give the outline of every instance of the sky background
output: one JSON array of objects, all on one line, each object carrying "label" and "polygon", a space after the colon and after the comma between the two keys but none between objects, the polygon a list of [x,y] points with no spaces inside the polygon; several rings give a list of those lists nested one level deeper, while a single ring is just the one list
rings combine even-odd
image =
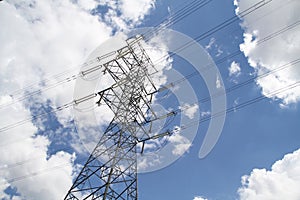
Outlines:
[{"label": "sky background", "polygon": [[[177,161],[164,169],[139,175],[139,199],[145,200],[156,199],[215,200],[300,199],[300,149],[299,105],[300,97],[300,87],[286,89],[275,95],[270,94],[300,80],[300,65],[297,63],[275,72],[279,67],[297,60],[300,52],[299,14],[300,4],[298,0],[281,1],[273,0],[247,16],[243,16],[239,13],[260,1],[246,0],[241,1],[223,0],[213,0],[206,5],[170,27],[193,38],[217,26],[231,17],[238,15],[239,19],[222,29],[210,35],[199,42],[217,64],[226,89],[271,71],[270,75],[263,78],[259,78],[242,87],[227,94],[227,108],[233,107],[262,95],[268,98],[246,107],[227,114],[225,124],[220,138],[210,154],[203,159],[199,159],[198,153],[209,124],[205,122],[200,124],[196,137],[188,151]],[[12,1],[0,1],[0,117],[0,199],[50,199],[62,199],[71,185],[73,178],[88,154],[80,142],[74,123],[72,109],[51,113],[56,107],[72,101],[75,81],[69,81],[51,89],[51,86],[77,72],[89,54],[100,44],[118,32],[126,31],[136,27],[152,27],[193,1],[166,0],[112,1],[107,0],[69,1]],[[209,96],[207,87],[200,75],[188,79],[199,99]],[[191,72],[191,66],[185,61],[175,56],[171,66],[185,76]],[[204,115],[210,111],[210,102],[199,104],[198,110]],[[220,59],[238,51],[241,53],[220,63]],[[30,118],[45,112],[48,113],[36,119]],[[26,123],[14,124],[27,118]],[[32,95],[37,89],[42,89],[37,94]]]}]

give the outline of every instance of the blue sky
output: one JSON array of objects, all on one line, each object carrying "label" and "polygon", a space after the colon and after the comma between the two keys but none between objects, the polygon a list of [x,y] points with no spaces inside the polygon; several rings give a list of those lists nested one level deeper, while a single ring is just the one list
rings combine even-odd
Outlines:
[{"label": "blue sky", "polygon": [[[3,45],[0,55],[1,71],[0,76],[1,128],[44,112],[49,113],[20,125],[14,126],[0,132],[0,186],[0,199],[61,199],[71,185],[73,176],[88,154],[80,142],[74,122],[72,109],[55,113],[51,113],[55,108],[71,101],[73,97],[74,82],[70,81],[51,89],[51,84],[58,82],[80,70],[80,65],[97,46],[118,32],[138,27],[151,27],[189,3],[176,0],[141,0],[134,4],[128,0],[117,1],[65,1],[61,3],[50,1],[46,3],[6,1],[0,3],[0,26],[5,27],[0,35],[0,41]],[[264,78],[259,78],[240,88],[226,94],[228,108],[239,105],[258,96],[265,96],[265,99],[227,114],[220,138],[211,152],[203,159],[199,158],[198,153],[208,128],[209,121],[199,124],[198,131],[190,149],[171,165],[157,171],[139,174],[139,200],[162,199],[210,200],[295,199],[299,199],[300,173],[299,165],[300,161],[300,142],[299,112],[300,91],[299,86],[271,96],[272,92],[290,85],[300,79],[299,63],[273,73]],[[226,90],[252,78],[258,77],[298,58],[300,52],[299,13],[300,4],[295,0],[284,2],[274,0],[245,17],[238,14],[258,1],[245,0],[241,1],[226,0],[222,1],[213,0],[206,5],[169,28],[194,38],[211,29],[237,14],[240,19],[198,42],[210,55],[219,70]],[[202,76],[194,76],[188,80],[199,99],[209,97],[208,88]],[[173,56],[172,68],[185,76],[193,71],[193,66],[178,56]],[[296,25],[261,44],[256,43],[273,33],[292,24]],[[211,108],[210,102],[199,103],[199,113],[209,112]],[[178,108],[178,102],[164,101],[162,106]],[[227,59],[221,63],[217,61],[239,50],[239,55]],[[39,89],[43,90],[35,96],[30,93]],[[63,72],[61,77],[53,76]],[[176,125],[176,119],[171,125]],[[15,90],[20,90],[12,95]]]},{"label": "blue sky", "polygon": [[[198,134],[189,152],[172,165],[157,172],[140,175],[140,194],[143,199],[193,199],[193,197],[198,195],[211,199],[238,199],[237,190],[241,185],[241,177],[246,174],[250,174],[253,168],[265,168],[269,171],[274,162],[281,159],[286,154],[299,149],[299,111],[297,103],[289,105],[288,108],[283,109],[279,107],[281,100],[275,100],[267,99],[227,115],[225,125],[221,136],[217,144],[211,153],[205,158],[200,160],[197,155],[206,130],[208,123],[206,122],[200,125]],[[232,1],[216,1],[211,3],[204,8],[188,17],[171,28],[184,33],[192,37],[196,37],[201,33],[219,24],[234,15],[235,8]],[[212,36],[216,41],[217,48],[213,47],[208,50],[214,60],[218,60],[218,48],[224,52],[219,57],[223,57],[227,54],[239,50],[239,44],[243,43],[243,30],[240,26],[241,21],[237,21],[223,30],[218,32]],[[217,65],[222,75],[226,88],[230,87],[235,84],[228,76],[228,68],[233,61],[240,63],[241,74],[237,79],[238,83],[253,77],[249,74],[255,72],[249,65],[245,56],[242,54]],[[262,91],[254,82],[227,95],[228,105],[229,107],[234,105],[234,101],[242,102],[260,95]],[[206,46],[211,38],[210,37],[200,42],[201,46]],[[198,85],[194,87],[203,87],[203,82]],[[147,20],[147,25],[152,23],[151,16],[148,23]],[[205,92],[201,95],[208,96]]]}]

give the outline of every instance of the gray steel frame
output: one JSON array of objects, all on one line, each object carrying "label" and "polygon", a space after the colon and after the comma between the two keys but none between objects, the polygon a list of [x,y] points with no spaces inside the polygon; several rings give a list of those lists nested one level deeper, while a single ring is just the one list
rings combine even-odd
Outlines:
[{"label": "gray steel frame", "polygon": [[[152,139],[151,132],[151,125],[152,121],[158,119],[151,107],[152,97],[157,91],[149,75],[149,70],[155,70],[153,64],[140,43],[142,37],[138,36],[127,40],[127,46],[117,50],[117,56],[112,60],[104,64],[104,73],[109,73],[115,82],[111,87],[97,93],[100,100],[96,103],[100,106],[104,101],[114,113],[114,117],[86,162],[78,176],[64,199],[66,200],[89,199],[112,199],[137,200],[137,143],[148,139]],[[162,137],[169,133],[163,133]]]}]

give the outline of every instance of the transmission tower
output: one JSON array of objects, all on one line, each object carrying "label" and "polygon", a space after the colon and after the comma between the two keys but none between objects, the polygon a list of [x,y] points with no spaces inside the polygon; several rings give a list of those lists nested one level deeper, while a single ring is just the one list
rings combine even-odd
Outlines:
[{"label": "transmission tower", "polygon": [[[167,132],[156,135],[151,134],[151,123],[155,120],[159,119],[151,107],[153,95],[158,91],[150,77],[150,71],[156,70],[141,44],[142,36],[137,36],[126,40],[127,45],[116,51],[116,56],[108,62],[102,65],[104,73],[108,73],[113,78],[115,83],[110,87],[97,93],[98,100],[97,103],[99,106],[104,103],[113,111],[114,117],[103,134],[100,139],[66,196],[64,200],[91,199],[101,199],[106,200],[108,199],[137,200],[137,151],[143,151],[145,141],[159,138],[171,134]],[[137,143],[142,143],[142,149],[137,147]]]}]

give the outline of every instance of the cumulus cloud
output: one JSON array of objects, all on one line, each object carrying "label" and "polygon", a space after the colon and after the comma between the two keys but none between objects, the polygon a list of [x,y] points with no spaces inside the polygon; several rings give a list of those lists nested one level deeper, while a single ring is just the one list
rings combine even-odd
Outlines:
[{"label": "cumulus cloud", "polygon": [[[45,136],[35,136],[36,128],[32,123],[27,123],[22,126],[19,126],[7,132],[1,132],[0,135],[1,146],[0,151],[0,168],[1,184],[0,199],[9,199],[5,190],[9,187],[16,190],[22,198],[39,199],[61,199],[68,188],[72,184],[72,179],[74,155],[64,152],[59,152],[49,157],[47,154],[47,150],[50,143],[49,139]],[[0,121],[0,126],[13,123],[16,120],[29,118],[31,114],[21,103],[18,103],[13,106],[2,109],[0,111],[1,116],[7,116]],[[59,170],[55,168],[60,167],[62,168]],[[51,171],[51,176],[48,175]]]},{"label": "cumulus cloud", "polygon": [[185,116],[186,115],[188,118],[193,119],[199,108],[198,104],[196,104],[190,105],[186,103],[182,106],[179,106],[179,110],[180,108]]},{"label": "cumulus cloud", "polygon": [[300,199],[300,193],[299,189],[300,185],[300,148],[294,152],[285,155],[282,160],[275,162],[271,168],[271,170],[263,169],[253,169],[250,175],[246,175],[242,177],[242,187],[238,191],[241,200],[275,200],[288,199],[293,200]]},{"label": "cumulus cloud", "polygon": [[173,149],[172,151],[173,155],[181,155],[185,153],[189,148],[191,145],[191,141],[185,137],[180,134],[181,130],[181,128],[177,126],[175,127],[174,128],[174,134],[172,134],[169,138],[170,143],[173,145]]},{"label": "cumulus cloud", "polygon": [[[24,87],[30,83],[38,83],[32,87],[37,89],[39,83],[48,85],[43,81],[50,75],[61,73],[70,70],[69,67],[74,66],[71,71],[73,74],[77,72],[79,64],[83,63],[84,59],[90,52],[94,48],[101,42],[108,38],[111,33],[111,28],[104,23],[99,21],[97,17],[91,15],[85,9],[87,5],[83,8],[80,4],[75,4],[65,0],[60,2],[54,1],[41,2],[31,1],[15,1],[3,2],[1,6],[1,17],[0,24],[2,28],[2,34],[0,36],[2,47],[0,51],[1,77],[1,86],[0,90],[2,94],[10,94],[11,92]],[[45,99],[50,99],[54,106],[58,106],[72,101],[73,93],[73,81],[42,93]],[[71,113],[60,112],[59,117],[66,118]]]},{"label": "cumulus cloud", "polygon": [[[93,49],[110,37],[116,30],[127,29],[141,22],[154,6],[155,0],[139,0],[132,4],[131,0],[113,1],[102,0],[98,1],[92,0],[85,0],[71,1],[67,0],[57,1],[53,0],[47,1],[36,1],[32,0],[24,1],[9,0],[1,2],[0,11],[0,24],[1,28],[0,37],[0,114],[5,117],[0,119],[0,127],[4,127],[10,124],[26,119],[30,119],[36,110],[31,110],[22,102],[18,102],[17,98],[22,98],[26,93],[47,87],[61,81],[61,76],[52,76],[62,72],[65,77],[76,74],[79,70],[80,66]],[[62,151],[51,154],[47,153],[52,142],[46,132],[43,136],[37,134],[38,128],[44,131],[43,127],[37,127],[30,120],[26,123],[9,130],[9,132],[0,132],[0,151],[1,155],[0,160],[0,199],[62,199],[72,182],[72,174],[77,168],[74,164],[75,155]],[[38,95],[41,102],[51,102],[52,107],[60,106],[73,100],[74,83],[70,81],[60,85],[54,89],[44,90]],[[67,126],[67,122],[73,119],[69,109],[56,114],[61,124]],[[109,10],[105,13],[97,13],[99,6],[106,6]],[[19,193],[12,198],[7,192],[7,187]],[[51,77],[51,82],[44,81]],[[15,103],[10,106],[3,106],[11,103]],[[20,91],[11,95],[14,91]],[[118,11],[122,15],[117,15]]]},{"label": "cumulus cloud", "polygon": [[229,76],[232,77],[230,76],[234,76],[236,77],[240,75],[241,71],[241,69],[239,63],[237,63],[234,61],[233,61],[228,69],[229,71]]},{"label": "cumulus cloud", "polygon": [[5,178],[1,178],[0,181],[0,198],[3,199],[9,199],[9,195],[8,194],[4,192],[7,187],[8,189],[9,185],[9,184]]},{"label": "cumulus cloud", "polygon": [[121,11],[123,15],[125,18],[134,22],[137,22],[143,19],[146,13],[147,15],[151,9],[154,8],[155,4],[155,0],[137,0],[133,1],[127,0],[122,0],[121,2],[120,0],[120,5]]},{"label": "cumulus cloud", "polygon": [[208,199],[201,196],[195,196],[193,200],[208,200]]},{"label": "cumulus cloud", "polygon": [[152,9],[155,8],[155,0],[138,0],[134,1],[126,0],[101,0],[100,3],[108,7],[108,11],[102,16],[110,25],[111,26],[120,30],[124,30],[125,31],[136,26],[140,24],[146,15],[149,14]]},{"label": "cumulus cloud", "polygon": [[[288,63],[299,58],[300,52],[300,27],[294,23],[299,22],[300,13],[298,11],[300,8],[300,1],[288,0],[290,1],[273,1],[256,11],[255,14],[248,15],[241,18],[242,22],[241,25],[244,30],[244,42],[240,45],[240,49],[248,59],[249,64],[254,68],[258,75],[268,71],[273,70],[286,63]],[[265,78],[260,79],[256,82],[262,89],[263,94],[270,98],[282,99],[283,104],[287,105],[293,103],[299,102],[300,98],[300,92],[299,87],[287,90],[274,96],[270,95],[271,92],[282,88],[300,80],[300,65],[296,63],[296,65],[287,69],[279,71]],[[242,11],[259,1],[245,0],[243,1],[235,0],[236,10],[238,16],[240,11]],[[293,24],[295,25],[291,29],[265,42],[258,45],[258,42],[272,33],[273,33]]]},{"label": "cumulus cloud", "polygon": [[150,167],[155,167],[155,166],[160,164],[161,162],[161,160],[157,154],[153,154],[153,158],[154,157],[151,161],[145,157],[141,156],[141,158],[140,156],[137,164],[138,171],[140,171],[141,169],[141,171],[146,169]]},{"label": "cumulus cloud", "polygon": [[211,111],[202,111],[200,115],[202,116],[200,117],[205,117],[203,118],[210,116],[211,115]]}]

